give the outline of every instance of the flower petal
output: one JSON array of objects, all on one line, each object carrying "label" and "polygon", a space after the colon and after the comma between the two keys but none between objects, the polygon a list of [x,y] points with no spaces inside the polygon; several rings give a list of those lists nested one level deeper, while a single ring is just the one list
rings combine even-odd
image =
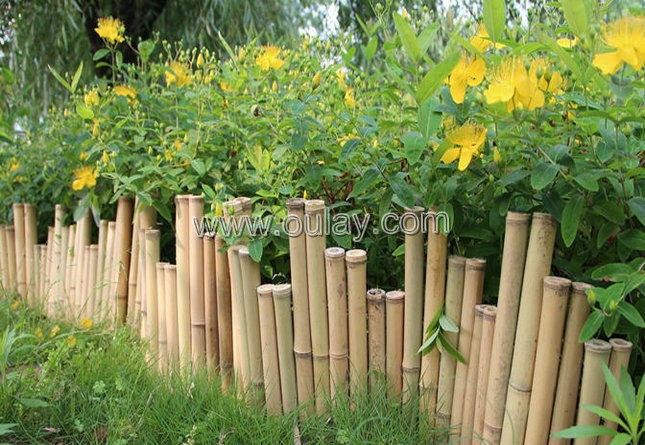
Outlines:
[{"label": "flower petal", "polygon": [[603,74],[615,74],[618,70],[622,64],[622,59],[621,59],[618,51],[612,51],[614,52],[602,53],[594,55],[593,64],[594,66],[600,69]]},{"label": "flower petal", "polygon": [[490,85],[488,89],[483,92],[485,96],[488,104],[493,104],[499,102],[506,102],[512,98],[515,90],[515,86],[511,83],[496,83]]},{"label": "flower petal", "polygon": [[448,164],[453,162],[458,158],[459,158],[461,150],[458,148],[451,148],[447,150],[446,150],[443,155],[441,159],[441,162]]}]

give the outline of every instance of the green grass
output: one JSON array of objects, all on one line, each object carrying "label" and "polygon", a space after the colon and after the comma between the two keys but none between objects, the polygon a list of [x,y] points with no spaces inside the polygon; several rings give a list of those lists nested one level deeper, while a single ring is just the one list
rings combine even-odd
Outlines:
[{"label": "green grass", "polygon": [[384,389],[356,395],[352,403],[344,397],[331,407],[331,418],[309,417],[299,420],[298,413],[270,418],[261,407],[253,406],[229,394],[221,393],[219,382],[203,374],[189,376],[163,375],[145,361],[145,346],[125,327],[113,332],[98,326],[86,329],[70,324],[48,320],[37,311],[26,307],[12,295],[0,297],[0,443],[127,444],[296,444],[298,437],[301,444],[421,444],[446,443],[446,433],[432,428],[427,417],[418,413],[415,402],[404,408],[387,398]]}]

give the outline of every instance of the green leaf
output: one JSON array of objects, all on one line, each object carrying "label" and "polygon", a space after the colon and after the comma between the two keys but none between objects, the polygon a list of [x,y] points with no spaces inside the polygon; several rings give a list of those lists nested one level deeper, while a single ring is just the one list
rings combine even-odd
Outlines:
[{"label": "green leaf", "polygon": [[405,245],[406,244],[402,243],[393,251],[392,255],[393,257],[397,257],[403,255],[404,255],[405,251]]},{"label": "green leaf", "polygon": [[617,238],[619,242],[627,247],[632,250],[645,250],[645,232],[641,229],[629,229],[618,234]]},{"label": "green leaf", "polygon": [[621,433],[615,436],[614,436],[612,440],[609,445],[626,445],[632,442],[632,437],[629,435],[625,433]]},{"label": "green leaf", "polygon": [[621,420],[619,416],[608,410],[598,406],[588,405],[582,404],[582,408],[597,415],[606,419],[612,422],[619,424],[624,427],[625,425],[623,421]]},{"label": "green leaf", "polygon": [[516,169],[507,175],[503,177],[500,181],[500,186],[504,187],[518,182],[530,175],[529,171],[521,169]]},{"label": "green leaf", "polygon": [[466,360],[459,352],[444,335],[443,333],[440,333],[438,339],[439,337],[439,342],[445,351],[454,358],[461,363],[465,364]]},{"label": "green leaf", "polygon": [[577,176],[574,176],[574,180],[583,188],[590,191],[597,192],[599,189],[598,183],[596,177],[592,174],[587,172]]},{"label": "green leaf", "polygon": [[79,102],[76,106],[76,111],[79,116],[83,119],[90,120],[94,118],[94,114],[93,110],[84,104]]},{"label": "green leaf", "polygon": [[81,61],[72,79],[71,88],[73,94],[76,90],[81,77],[83,70],[83,62]]},{"label": "green leaf", "polygon": [[411,165],[416,164],[420,159],[426,146],[426,140],[420,132],[412,131],[405,133],[401,138],[402,143],[403,142],[405,151],[405,155]]},{"label": "green leaf", "polygon": [[562,9],[566,20],[570,28],[576,35],[581,36],[586,33],[588,25],[587,13],[582,0],[562,0]]},{"label": "green leaf", "polygon": [[435,345],[434,344],[440,334],[440,330],[438,329],[437,329],[430,335],[428,337],[421,346],[417,352],[423,355],[427,354],[428,353],[433,349]]},{"label": "green leaf", "polygon": [[52,66],[48,65],[48,68],[50,71],[54,76],[59,83],[67,90],[71,93],[73,93],[73,91],[70,84],[55,70]]},{"label": "green leaf", "polygon": [[625,396],[621,390],[616,378],[609,369],[606,363],[602,362],[602,372],[603,372],[607,389],[611,395],[613,401],[624,416],[630,413],[628,406],[626,402]]},{"label": "green leaf", "polygon": [[631,211],[634,215],[639,220],[641,224],[645,225],[645,197],[635,197],[630,199],[627,203]]},{"label": "green leaf", "polygon": [[593,212],[598,214],[604,217],[609,221],[619,225],[623,224],[625,220],[625,215],[623,206],[616,202],[608,200],[604,200],[596,203],[593,207]]},{"label": "green leaf", "polygon": [[542,162],[533,169],[531,176],[531,185],[534,189],[539,190],[543,189],[548,185],[552,183],[556,176],[559,170],[559,166],[555,164],[544,162]]},{"label": "green leaf", "polygon": [[483,17],[484,23],[491,39],[496,42],[500,41],[502,39],[504,31],[506,19],[505,0],[483,0]]},{"label": "green leaf", "polygon": [[413,191],[411,186],[404,180],[402,176],[396,175],[389,178],[389,184],[391,188],[395,195],[404,206],[409,207],[413,207],[415,204],[415,200]]},{"label": "green leaf", "polygon": [[608,279],[614,281],[622,280],[623,279],[633,272],[633,270],[629,265],[622,263],[610,263],[599,267],[593,270],[591,274],[591,278],[595,280]]},{"label": "green leaf", "polygon": [[206,167],[204,161],[201,159],[195,159],[191,161],[191,165],[195,171],[200,177],[205,175],[206,173]]},{"label": "green leaf", "polygon": [[139,55],[141,59],[144,63],[148,61],[153,52],[155,48],[155,43],[150,40],[144,40],[139,43],[137,47],[138,49]]},{"label": "green leaf", "polygon": [[351,193],[350,193],[349,197],[353,197],[360,196],[362,192],[366,190],[371,187],[380,176],[380,171],[375,167],[371,167],[364,172],[360,180],[355,183]]},{"label": "green leaf", "polygon": [[414,31],[407,21],[399,14],[395,12],[393,14],[393,18],[396,29],[406,52],[413,62],[418,62],[422,57],[422,50]]},{"label": "green leaf", "polygon": [[607,427],[596,425],[585,425],[581,426],[574,426],[550,435],[554,438],[588,438],[608,435],[612,437],[619,433],[615,430]]},{"label": "green leaf", "polygon": [[581,196],[576,196],[569,201],[565,206],[562,213],[561,222],[561,231],[562,237],[566,246],[570,247],[574,240],[575,240],[579,224],[583,215],[584,207],[584,198]]},{"label": "green leaf", "polygon": [[618,306],[618,312],[628,321],[633,325],[640,328],[645,328],[645,321],[641,315],[635,307],[626,301],[622,301]]},{"label": "green leaf", "polygon": [[434,39],[437,32],[439,28],[439,23],[432,23],[424,28],[419,35],[417,39],[419,43],[422,53],[426,53],[430,45]]},{"label": "green leaf", "polygon": [[263,244],[261,238],[254,238],[249,242],[248,247],[249,254],[252,259],[256,262],[260,263],[263,253]]},{"label": "green leaf", "polygon": [[603,323],[605,316],[599,311],[593,311],[589,316],[586,321],[581,330],[579,336],[579,342],[584,342],[592,338],[600,329]]},{"label": "green leaf", "polygon": [[19,401],[21,404],[28,408],[42,408],[50,406],[47,402],[40,399],[30,398],[20,398]]},{"label": "green leaf", "polygon": [[423,103],[427,99],[442,85],[444,81],[459,61],[461,56],[459,53],[453,53],[445,58],[444,60],[433,67],[424,77],[419,84],[416,95],[417,103]]},{"label": "green leaf", "polygon": [[443,304],[436,312],[428,325],[425,330],[428,334],[433,331],[437,329],[440,325],[440,321],[442,316],[443,316]]},{"label": "green leaf", "polygon": [[434,135],[441,125],[442,113],[434,111],[438,104],[436,100],[428,99],[419,106],[418,112],[419,130],[426,139]]},{"label": "green leaf", "polygon": [[356,138],[352,139],[346,141],[343,146],[339,158],[339,162],[344,162],[350,158],[352,154],[356,151],[360,142],[360,139]]},{"label": "green leaf", "polygon": [[449,332],[455,333],[459,332],[459,328],[458,327],[447,315],[443,315],[439,320],[440,325],[443,330]]},{"label": "green leaf", "polygon": [[96,51],[93,56],[93,61],[97,61],[103,58],[109,54],[109,50],[105,48],[103,48]]}]

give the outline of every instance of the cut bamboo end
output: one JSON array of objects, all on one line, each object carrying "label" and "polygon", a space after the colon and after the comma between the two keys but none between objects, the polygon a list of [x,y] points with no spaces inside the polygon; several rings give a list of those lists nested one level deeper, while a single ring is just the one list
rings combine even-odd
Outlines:
[{"label": "cut bamboo end", "polygon": [[403,352],[403,339],[404,305],[405,295],[403,291],[390,291],[386,293],[386,368],[388,388],[388,394],[391,398],[400,400],[402,392],[402,376],[401,372]]},{"label": "cut bamboo end", "polygon": [[246,320],[246,327],[248,347],[249,365],[250,378],[252,382],[263,382],[263,376],[262,351],[261,341],[260,324],[258,303],[256,290],[261,284],[261,277],[259,264],[252,259],[247,246],[241,246],[238,251],[241,272],[242,274],[242,293],[244,301],[244,308]]},{"label": "cut bamboo end", "polygon": [[261,342],[263,373],[264,389],[267,411],[271,415],[282,415],[282,398],[279,363],[278,346],[278,339],[276,333],[276,319],[273,298],[273,294],[274,286],[270,284],[265,284],[257,287],[257,294],[260,324]]},{"label": "cut bamboo end", "polygon": [[293,329],[291,321],[291,285],[287,284],[273,285],[273,298],[275,317],[278,358],[282,404],[283,412],[288,413],[297,408],[297,394],[296,371],[293,350]]},{"label": "cut bamboo end", "polygon": [[367,324],[367,305],[365,297],[367,293],[366,273],[367,251],[359,249],[354,249],[346,252],[345,256],[347,277],[348,336],[349,354],[349,380],[351,391],[362,391],[367,389],[368,367]]},{"label": "cut bamboo end", "polygon": [[[609,361],[609,368],[612,374],[620,385],[621,379],[621,373],[623,368],[627,369],[629,362],[631,353],[633,348],[633,344],[626,340],[618,338],[608,339],[612,349]],[[619,410],[614,401],[607,387],[604,396],[604,409],[619,416]],[[598,445],[609,445],[612,440],[612,436],[603,436],[598,438]],[[616,430],[618,424],[604,419],[603,426]]]},{"label": "cut bamboo end", "polygon": [[165,307],[166,311],[165,319],[166,325],[166,331],[168,355],[168,362],[172,368],[176,367],[179,363],[179,345],[178,338],[179,334],[178,323],[178,308],[177,293],[176,270],[176,265],[164,264],[164,294],[166,301]]},{"label": "cut bamboo end", "polygon": [[367,291],[368,325],[368,356],[369,382],[371,390],[376,390],[379,386],[377,382],[385,378],[386,372],[386,334],[385,311],[385,300],[386,292],[381,289],[371,289]]}]

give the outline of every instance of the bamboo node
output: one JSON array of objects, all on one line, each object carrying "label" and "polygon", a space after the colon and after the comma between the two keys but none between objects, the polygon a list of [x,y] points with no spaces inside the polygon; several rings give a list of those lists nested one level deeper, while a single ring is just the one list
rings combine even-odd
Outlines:
[{"label": "bamboo node", "polygon": [[321,361],[325,361],[329,359],[329,354],[325,354],[323,355],[313,355],[313,360]]},{"label": "bamboo node", "polygon": [[520,393],[526,393],[530,394],[532,390],[532,388],[524,388],[509,381],[509,389],[512,389]]},{"label": "bamboo node", "polygon": [[411,367],[407,366],[402,366],[401,368],[403,372],[410,373],[415,373],[420,371],[420,366],[415,366]]},{"label": "bamboo node", "polygon": [[329,355],[330,358],[335,359],[344,359],[349,357],[349,353],[348,352],[340,353],[330,352]]},{"label": "bamboo node", "polygon": [[294,349],[294,354],[296,358],[305,358],[307,359],[312,358],[313,355],[311,351],[307,352],[301,352]]}]

